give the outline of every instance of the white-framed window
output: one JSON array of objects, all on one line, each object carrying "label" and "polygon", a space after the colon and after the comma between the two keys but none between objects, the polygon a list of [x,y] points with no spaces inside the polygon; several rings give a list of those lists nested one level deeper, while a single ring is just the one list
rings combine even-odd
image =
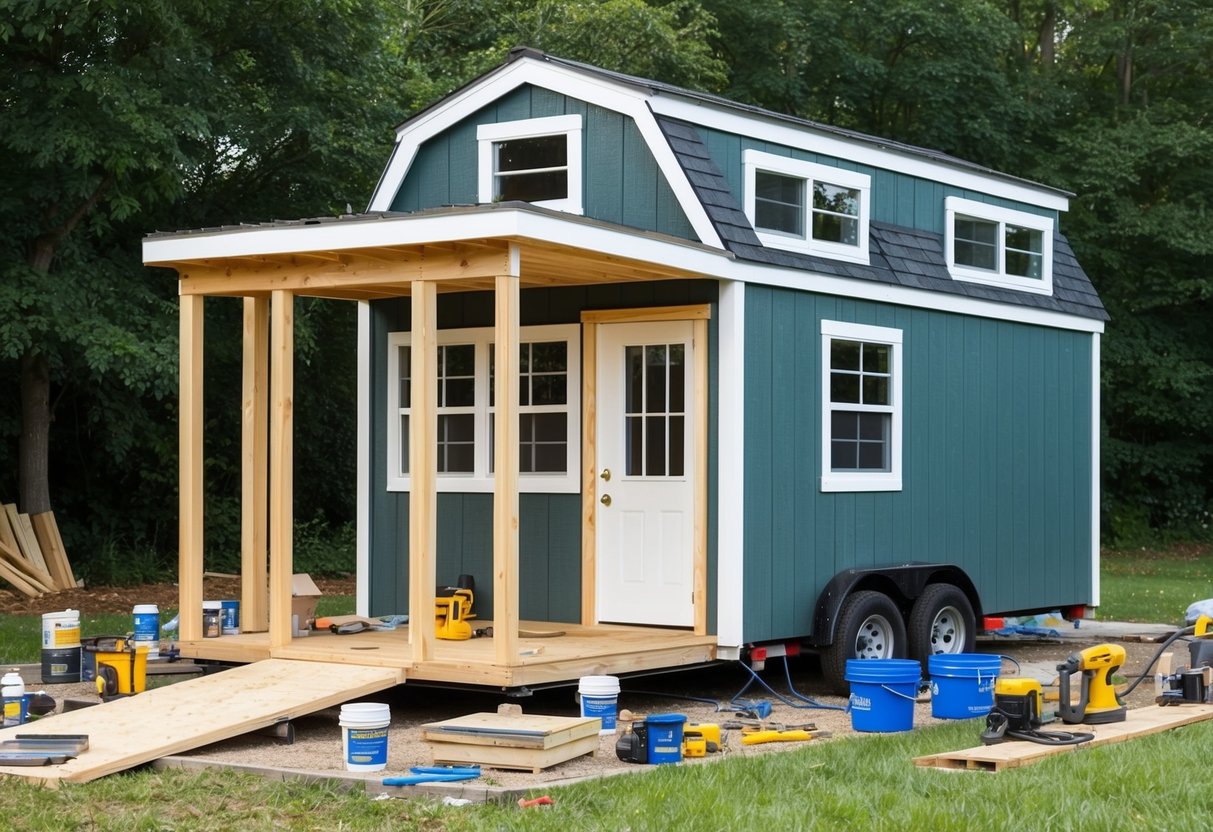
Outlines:
[{"label": "white-framed window", "polygon": [[[580,491],[580,327],[576,324],[520,328],[519,378],[519,490],[523,492],[576,493]],[[455,492],[492,492],[493,484],[494,403],[493,398],[493,328],[439,330],[436,389],[437,411],[437,490]],[[411,392],[410,332],[395,332],[388,335],[387,490],[409,491],[409,428]]]},{"label": "white-framed window", "polygon": [[754,150],[746,150],[743,154],[746,214],[759,238],[766,246],[866,264],[869,260],[869,225],[871,177],[865,174]]},{"label": "white-framed window", "polygon": [[577,214],[583,213],[582,194],[582,117],[578,114],[566,115],[479,125],[477,130],[478,148],[478,198],[481,203],[516,200]]},{"label": "white-framed window", "polygon": [[1053,218],[956,197],[946,197],[945,202],[945,252],[948,269],[953,279],[1042,294],[1052,294]]},{"label": "white-framed window", "polygon": [[902,331],[898,329],[826,320],[821,321],[822,378],[822,463],[821,490],[827,492],[858,491],[899,491],[902,486]]}]

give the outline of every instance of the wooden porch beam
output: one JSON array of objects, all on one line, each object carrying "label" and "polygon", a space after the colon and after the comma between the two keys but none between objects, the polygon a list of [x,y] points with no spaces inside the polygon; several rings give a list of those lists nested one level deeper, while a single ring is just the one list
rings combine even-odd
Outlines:
[{"label": "wooden porch beam", "polygon": [[203,523],[204,481],[203,444],[204,428],[203,403],[203,332],[204,308],[203,297],[180,297],[179,379],[179,630],[180,638],[184,641],[202,638],[202,626],[204,527]]},{"label": "wooden porch beam", "polygon": [[235,270],[217,259],[211,266],[182,265],[180,286],[182,294],[237,294],[249,295],[279,290],[306,293],[310,290],[371,288],[390,284],[405,289],[412,280],[440,281],[447,280],[492,279],[508,270],[509,254],[506,248],[464,247],[454,252],[432,252],[402,251],[394,262],[352,254],[340,254],[338,262],[326,262],[307,257],[308,262],[291,262],[291,258],[279,259],[264,256],[259,264],[243,259]]},{"label": "wooden porch beam", "polygon": [[582,535],[581,625],[590,627],[597,622],[596,599],[597,595],[596,576],[597,565],[596,550],[597,464],[597,345],[598,323],[586,320],[583,324],[582,385]]},{"label": "wooden porch beam", "polygon": [[409,634],[414,662],[423,662],[432,659],[435,637],[436,541],[437,510],[436,464],[437,407],[436,402],[437,362],[437,294],[434,282],[418,281],[412,287],[411,365],[409,436],[409,469],[411,482],[409,496]]},{"label": "wooden porch beam", "polygon": [[274,291],[271,300],[270,398],[272,410],[269,429],[269,503],[268,507],[269,557],[269,640],[271,649],[290,645],[293,636],[291,622],[293,555],[293,315],[294,295],[287,291]]},{"label": "wooden porch beam", "polygon": [[494,642],[496,663],[507,666],[517,663],[518,657],[519,599],[519,510],[518,483],[519,457],[519,316],[520,294],[519,280],[516,274],[497,276],[495,290],[495,394],[493,546],[494,582]]},{"label": "wooden porch beam", "polygon": [[249,632],[264,632],[268,627],[267,516],[267,489],[269,347],[269,301],[264,296],[244,299],[243,322],[243,374],[241,459],[242,477],[241,543],[242,561],[241,576],[241,630]]}]

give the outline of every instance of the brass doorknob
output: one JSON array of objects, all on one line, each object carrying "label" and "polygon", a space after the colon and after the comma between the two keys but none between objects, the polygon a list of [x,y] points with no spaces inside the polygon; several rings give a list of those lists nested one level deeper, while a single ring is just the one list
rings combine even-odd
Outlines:
[{"label": "brass doorknob", "polygon": [[608,507],[611,505],[612,499],[609,494],[605,494],[601,497],[600,501],[603,505]]},{"label": "brass doorknob", "polygon": [[605,481],[610,481],[611,477],[611,473],[609,468],[605,468],[599,476]]}]

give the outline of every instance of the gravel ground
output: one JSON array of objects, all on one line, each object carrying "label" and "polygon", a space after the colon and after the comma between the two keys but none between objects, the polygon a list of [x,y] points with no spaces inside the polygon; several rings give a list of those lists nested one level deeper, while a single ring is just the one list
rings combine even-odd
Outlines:
[{"label": "gravel ground", "polygon": [[[389,760],[384,773],[351,773],[345,772],[337,707],[294,719],[296,741],[286,746],[271,738],[255,734],[231,739],[184,755],[195,760],[293,770],[313,775],[350,776],[376,782],[386,775],[406,773],[411,766],[432,764],[429,748],[421,737],[422,724],[473,713],[496,710],[505,701],[521,705],[525,713],[576,716],[579,712],[572,687],[545,690],[523,699],[507,699],[504,695],[406,685],[367,699],[390,704],[392,715],[389,737]],[[692,722],[721,722],[733,717],[733,710],[719,711],[715,705],[684,698],[696,697],[725,702],[739,692],[750,675],[735,663],[698,670],[622,680],[619,708],[638,714],[682,713]],[[603,735],[597,753],[558,764],[538,774],[486,768],[481,784],[516,789],[538,789],[570,780],[634,770],[638,767],[618,760],[614,749],[617,735]],[[753,684],[743,698],[772,700],[772,720],[788,724],[810,722],[833,737],[826,742],[853,735],[850,715],[837,709],[793,708]],[[980,643],[980,652],[999,652],[1031,667],[1048,669],[1089,642],[1002,641]],[[790,682],[796,691],[826,705],[845,706],[846,698],[826,694],[817,659],[807,656],[790,661]],[[685,762],[692,765],[705,764],[722,756],[766,754],[802,747],[803,743],[776,743],[743,747],[739,731],[726,731],[723,753]],[[1122,673],[1132,679],[1158,650],[1155,644],[1124,642],[1128,657]],[[54,698],[96,699],[95,689],[88,684],[44,687]],[[789,689],[780,660],[772,660],[761,678],[786,697]],[[1130,707],[1153,707],[1153,683],[1147,680],[1126,700]],[[936,723],[929,704],[916,704],[913,725],[920,727]],[[973,745],[978,744],[982,723],[974,722]],[[1004,662],[1004,672],[1011,672],[1011,665]]]}]

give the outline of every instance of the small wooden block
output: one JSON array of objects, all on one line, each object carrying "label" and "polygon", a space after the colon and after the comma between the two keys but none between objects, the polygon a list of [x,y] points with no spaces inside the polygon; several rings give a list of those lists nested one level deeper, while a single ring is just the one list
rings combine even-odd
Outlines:
[{"label": "small wooden block", "polygon": [[514,703],[503,703],[498,705],[496,713],[503,716],[521,716],[523,712],[521,705]]}]

